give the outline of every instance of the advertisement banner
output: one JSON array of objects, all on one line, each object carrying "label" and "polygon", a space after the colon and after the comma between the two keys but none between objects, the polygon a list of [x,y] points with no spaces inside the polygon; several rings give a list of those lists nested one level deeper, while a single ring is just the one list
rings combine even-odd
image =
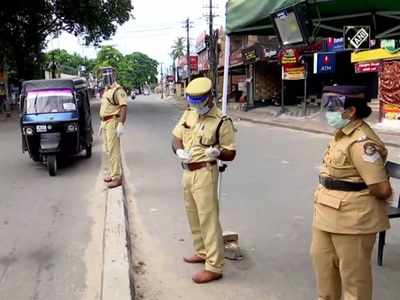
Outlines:
[{"label": "advertisement banner", "polygon": [[382,64],[382,68],[379,79],[379,91],[381,120],[388,120],[391,122],[395,122],[400,128],[400,62],[395,61],[391,62],[385,62]]},{"label": "advertisement banner", "polygon": [[304,66],[300,66],[298,67],[283,67],[282,70],[282,79],[285,80],[304,80],[305,78],[305,68]]},{"label": "advertisement banner", "polygon": [[279,55],[280,59],[282,65],[291,66],[296,66],[299,62],[300,53],[295,49],[285,49],[281,51]]},{"label": "advertisement banner", "polygon": [[207,41],[208,37],[206,33],[207,32],[202,32],[196,39],[195,47],[196,51],[197,55],[198,54],[203,51],[207,49]]},{"label": "advertisement banner", "polygon": [[344,38],[328,38],[327,43],[327,47],[329,52],[336,52],[343,51],[345,50],[344,43]]}]

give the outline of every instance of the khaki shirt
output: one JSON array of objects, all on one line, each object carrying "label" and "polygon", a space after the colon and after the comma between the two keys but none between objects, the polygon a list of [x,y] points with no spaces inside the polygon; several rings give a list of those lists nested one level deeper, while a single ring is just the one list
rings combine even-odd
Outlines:
[{"label": "khaki shirt", "polygon": [[[116,115],[120,113],[121,106],[127,105],[128,99],[127,95],[125,91],[119,84],[115,83],[109,88],[105,90],[101,99],[100,116],[102,118],[107,116]],[[113,97],[115,91],[115,95],[114,99],[117,101],[117,105],[113,105]]]},{"label": "khaki shirt", "polygon": [[[192,159],[191,162],[199,162],[210,161],[210,158],[205,154],[205,150],[217,143],[217,128],[223,116],[222,112],[214,105],[210,111],[206,115],[202,116],[190,108],[186,110],[173,130],[172,134],[183,141],[184,150],[190,151],[192,155]],[[219,130],[219,144],[214,146],[221,149],[232,150],[236,150],[235,141],[235,130],[232,121],[229,119],[225,119],[222,124]]]},{"label": "khaki shirt", "polygon": [[[354,182],[364,182],[369,185],[385,182],[389,179],[384,166],[387,156],[387,151],[381,140],[365,122],[358,120],[352,122],[344,128],[337,131],[334,138],[326,150],[320,175],[332,177],[339,180]],[[349,234],[363,234],[379,232],[385,230],[390,227],[385,208],[385,201],[377,199],[367,190],[346,192],[346,191],[329,190],[320,185],[315,192],[314,203],[314,226],[321,230],[334,233]]]}]

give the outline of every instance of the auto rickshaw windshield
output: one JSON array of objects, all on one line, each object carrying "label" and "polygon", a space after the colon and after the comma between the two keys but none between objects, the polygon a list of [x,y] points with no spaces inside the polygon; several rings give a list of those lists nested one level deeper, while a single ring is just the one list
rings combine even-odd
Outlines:
[{"label": "auto rickshaw windshield", "polygon": [[73,95],[72,90],[68,89],[61,90],[46,90],[32,91],[28,92],[25,103],[24,108],[24,112],[28,114],[53,113],[67,112],[72,111],[76,111],[76,102]]}]

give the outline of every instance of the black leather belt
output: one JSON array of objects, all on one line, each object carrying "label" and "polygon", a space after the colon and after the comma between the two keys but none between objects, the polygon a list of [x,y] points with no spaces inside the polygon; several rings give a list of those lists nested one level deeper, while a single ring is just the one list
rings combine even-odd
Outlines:
[{"label": "black leather belt", "polygon": [[331,190],[348,191],[360,191],[368,188],[368,186],[363,182],[352,182],[339,180],[329,177],[320,176],[319,179],[319,183],[327,189]]}]

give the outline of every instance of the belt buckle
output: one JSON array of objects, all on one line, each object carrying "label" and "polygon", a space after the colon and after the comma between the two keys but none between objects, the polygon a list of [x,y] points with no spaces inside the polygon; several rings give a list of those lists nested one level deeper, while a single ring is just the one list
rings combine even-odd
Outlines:
[{"label": "belt buckle", "polygon": [[185,170],[189,170],[189,168],[188,164],[184,163],[181,163],[183,169]]}]

